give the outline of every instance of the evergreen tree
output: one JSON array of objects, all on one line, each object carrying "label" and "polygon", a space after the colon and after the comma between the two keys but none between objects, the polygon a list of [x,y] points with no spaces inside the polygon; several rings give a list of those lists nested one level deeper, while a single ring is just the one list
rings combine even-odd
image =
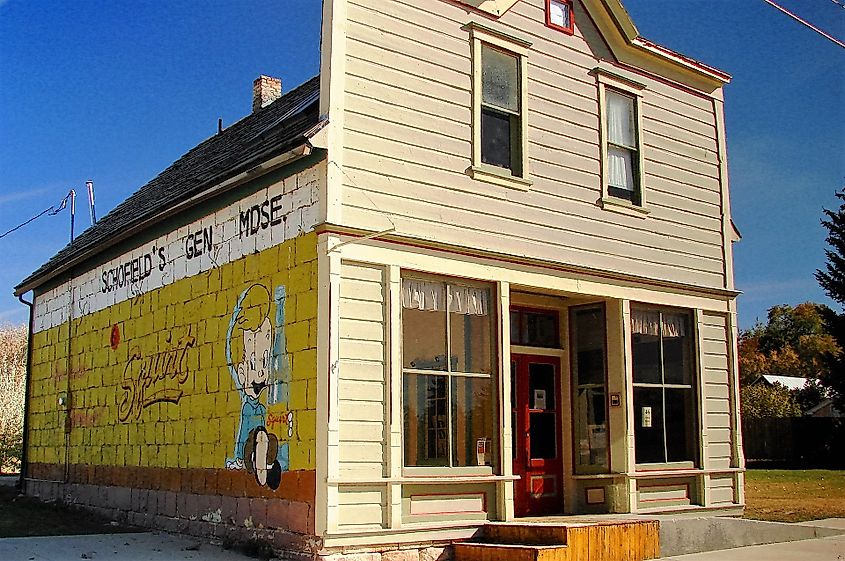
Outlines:
[{"label": "evergreen tree", "polygon": [[[824,208],[824,213],[827,219],[821,221],[828,231],[827,243],[829,248],[825,250],[827,260],[825,271],[817,270],[815,274],[817,280],[829,297],[845,308],[845,187],[835,194],[842,202],[836,212]],[[845,355],[828,355],[829,370],[820,379],[835,402],[838,409],[845,412]],[[841,347],[845,347],[845,313],[828,310],[824,314],[828,329]]]}]

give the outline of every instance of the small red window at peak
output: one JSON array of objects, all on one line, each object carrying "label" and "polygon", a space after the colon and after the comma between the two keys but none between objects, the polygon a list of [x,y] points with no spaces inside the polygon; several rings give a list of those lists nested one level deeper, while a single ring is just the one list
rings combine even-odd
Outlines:
[{"label": "small red window at peak", "polygon": [[572,0],[546,0],[546,23],[548,27],[558,30],[571,35],[574,30],[574,17]]}]

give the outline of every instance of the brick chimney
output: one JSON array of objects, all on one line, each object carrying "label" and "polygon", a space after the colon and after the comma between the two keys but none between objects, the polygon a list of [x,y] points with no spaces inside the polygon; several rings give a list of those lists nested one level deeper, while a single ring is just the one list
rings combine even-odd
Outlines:
[{"label": "brick chimney", "polygon": [[253,87],[253,97],[252,108],[253,112],[268,105],[282,96],[282,84],[281,79],[264,75],[260,75],[254,82]]}]

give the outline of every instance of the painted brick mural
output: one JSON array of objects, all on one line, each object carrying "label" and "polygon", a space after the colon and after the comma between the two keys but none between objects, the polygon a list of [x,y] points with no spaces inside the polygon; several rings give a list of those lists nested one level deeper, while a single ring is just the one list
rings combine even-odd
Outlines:
[{"label": "painted brick mural", "polygon": [[[286,213],[295,210],[288,198],[314,201],[286,189],[287,179],[218,212],[176,231],[184,235],[150,252],[136,251],[106,264],[35,299],[41,311],[34,337],[28,443],[31,479],[70,482],[72,501],[99,506],[124,500],[127,512],[166,520],[148,520],[149,525],[169,527],[166,519],[218,523],[244,528],[274,527],[300,534],[313,534],[317,371],[317,236],[299,224],[292,239],[285,239]],[[189,265],[173,276],[173,262],[215,252],[219,255],[190,274]],[[293,184],[316,191],[299,173]],[[152,273],[163,260],[171,276]],[[107,296],[117,284],[125,297]],[[137,490],[147,490],[143,503],[136,498]],[[82,299],[90,303],[85,311],[75,304]],[[69,308],[79,315],[68,321]],[[317,173],[307,176],[316,183]]]}]

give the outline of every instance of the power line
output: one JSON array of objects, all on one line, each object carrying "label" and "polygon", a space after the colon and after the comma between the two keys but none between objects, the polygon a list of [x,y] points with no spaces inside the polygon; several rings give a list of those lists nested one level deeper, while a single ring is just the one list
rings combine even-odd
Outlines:
[{"label": "power line", "polygon": [[770,5],[809,28],[841,47],[845,49],[845,43],[820,29],[814,25],[772,1],[773,0],[762,0]]},{"label": "power line", "polygon": [[831,0],[833,3],[844,9],[845,9],[845,3],[844,3],[840,0]]},{"label": "power line", "polygon": [[46,209],[37,215],[31,218],[0,235],[0,239],[23,227],[44,215],[49,213],[49,215],[54,216],[66,208],[68,200],[71,195],[69,192],[59,204],[57,209],[55,204]]}]

